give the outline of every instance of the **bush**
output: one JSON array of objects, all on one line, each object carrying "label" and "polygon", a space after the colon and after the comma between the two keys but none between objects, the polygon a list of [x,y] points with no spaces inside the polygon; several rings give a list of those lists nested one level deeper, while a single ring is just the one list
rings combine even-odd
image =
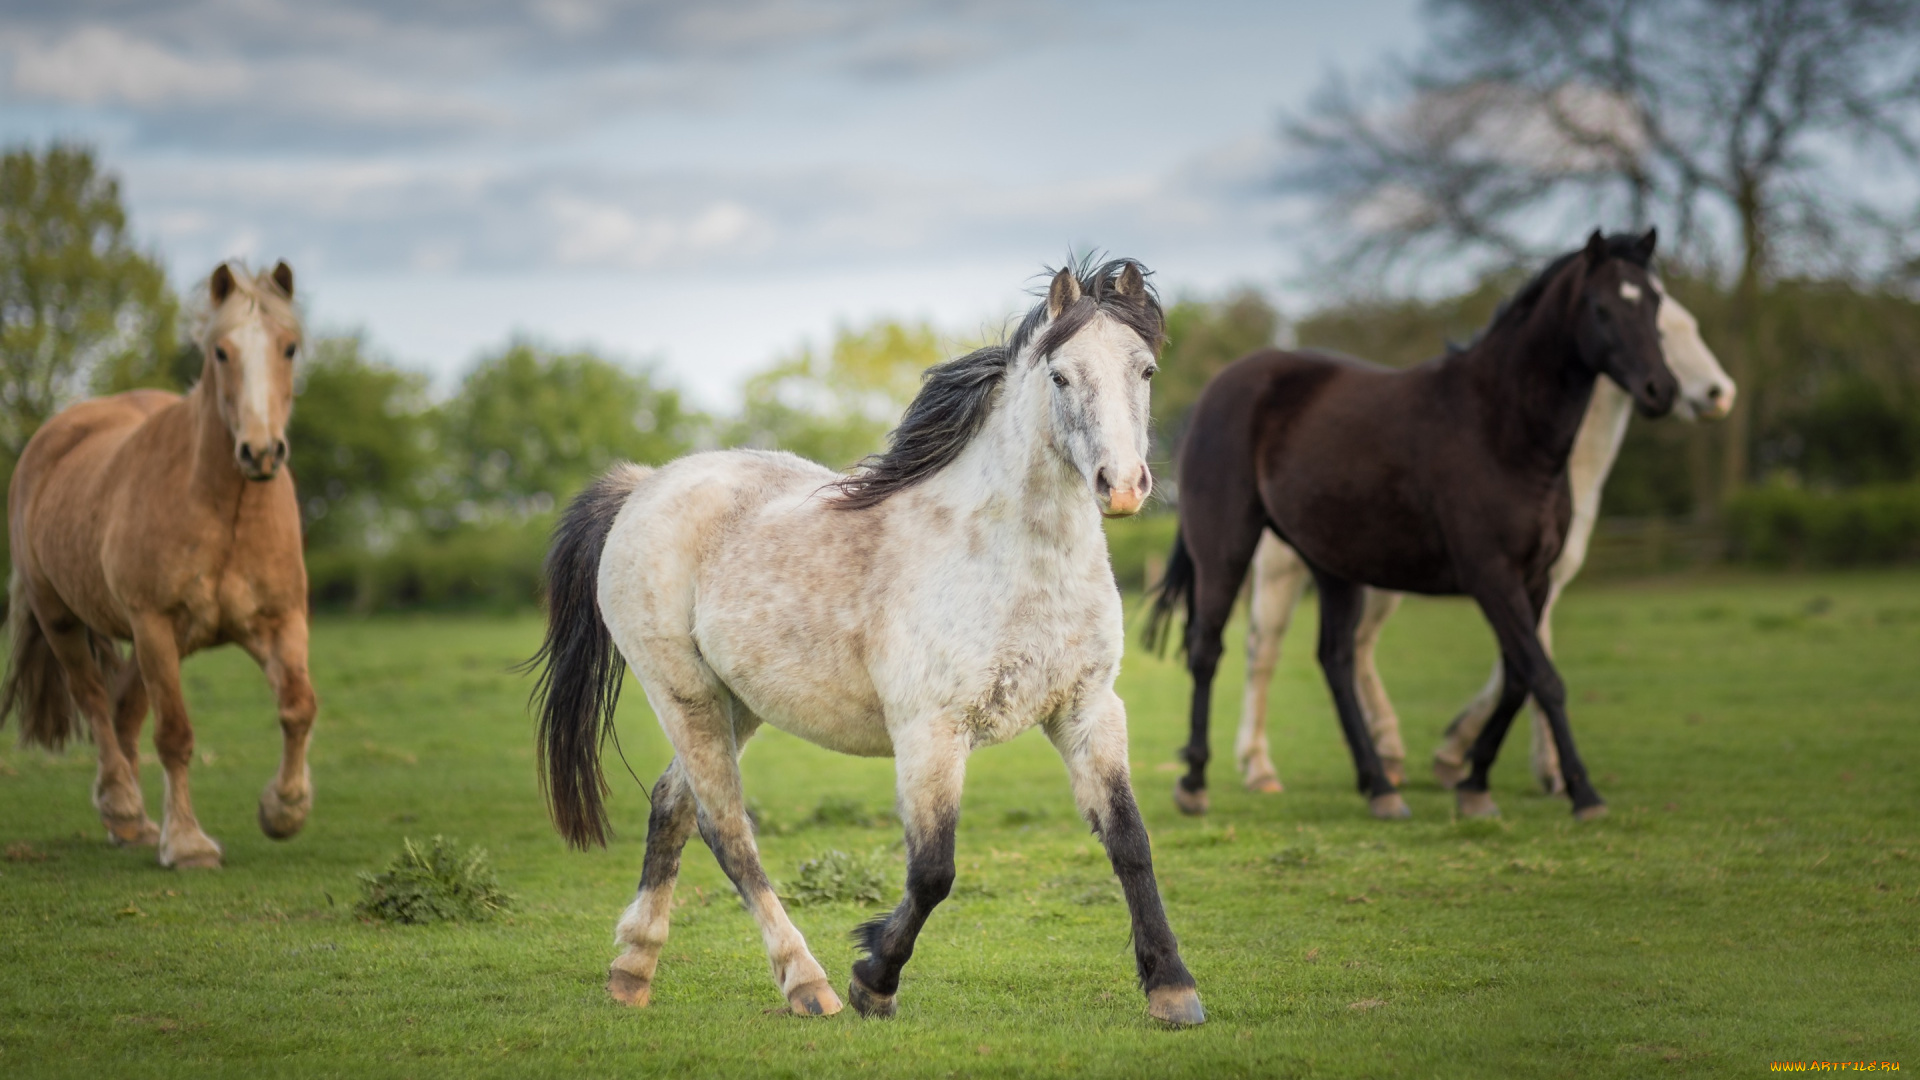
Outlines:
[{"label": "bush", "polygon": [[358,876],[365,894],[354,910],[363,917],[402,924],[488,920],[510,908],[513,899],[500,889],[484,848],[461,849],[458,842],[436,835],[424,851],[410,839],[403,840],[403,850],[381,874],[363,873]]},{"label": "bush", "polygon": [[861,854],[832,849],[799,863],[797,878],[781,893],[783,899],[796,906],[838,903],[850,903],[867,906],[884,904],[894,891],[891,881],[892,860],[884,848]]},{"label": "bush", "polygon": [[541,569],[552,519],[543,516],[527,522],[410,537],[390,551],[377,555],[346,549],[315,549],[307,554],[310,598],[315,609],[351,610],[362,613],[417,608],[500,610],[523,610],[538,605]]},{"label": "bush", "polygon": [[1865,487],[1838,493],[1818,493],[1776,484],[1744,491],[1730,498],[1724,510],[1730,560],[1765,565],[1838,567],[1920,561],[1920,484]]}]

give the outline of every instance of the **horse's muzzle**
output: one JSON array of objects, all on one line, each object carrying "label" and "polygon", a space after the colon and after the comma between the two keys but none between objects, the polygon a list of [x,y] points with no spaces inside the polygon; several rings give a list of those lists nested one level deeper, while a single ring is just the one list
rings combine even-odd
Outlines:
[{"label": "horse's muzzle", "polygon": [[275,477],[288,456],[289,450],[286,440],[280,437],[269,446],[257,448],[248,442],[240,442],[236,449],[236,461],[243,475],[253,481],[266,481]]}]

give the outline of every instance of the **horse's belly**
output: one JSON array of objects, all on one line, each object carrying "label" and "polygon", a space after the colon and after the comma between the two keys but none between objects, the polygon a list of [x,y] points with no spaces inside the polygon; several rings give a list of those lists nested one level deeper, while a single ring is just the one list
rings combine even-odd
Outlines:
[{"label": "horse's belly", "polygon": [[893,744],[886,726],[883,711],[871,695],[844,684],[840,686],[783,684],[769,687],[749,678],[729,681],[729,690],[766,724],[827,749],[856,756],[884,757],[893,755]]}]

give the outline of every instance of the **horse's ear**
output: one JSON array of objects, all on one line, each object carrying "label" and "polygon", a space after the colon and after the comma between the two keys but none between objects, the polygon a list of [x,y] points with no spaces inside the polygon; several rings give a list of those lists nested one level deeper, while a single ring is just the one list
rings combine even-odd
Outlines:
[{"label": "horse's ear", "polygon": [[1144,278],[1137,264],[1129,261],[1124,266],[1115,283],[1115,291],[1117,295],[1131,302],[1137,302],[1144,297]]},{"label": "horse's ear", "polygon": [[288,264],[284,260],[277,262],[271,274],[271,279],[284,295],[289,299],[293,299],[294,289],[294,279],[293,272]]},{"label": "horse's ear", "polygon": [[234,290],[235,282],[229,264],[222,262],[209,278],[209,293],[212,303],[217,306],[225,302]]},{"label": "horse's ear", "polygon": [[1047,299],[1049,318],[1058,318],[1062,312],[1080,299],[1082,295],[1078,281],[1070,267],[1064,267],[1053,277]]},{"label": "horse's ear", "polygon": [[1601,230],[1596,228],[1590,236],[1583,253],[1590,266],[1596,266],[1605,261],[1607,254],[1607,246],[1605,238]]},{"label": "horse's ear", "polygon": [[1657,227],[1650,227],[1646,233],[1636,241],[1634,250],[1637,259],[1644,265],[1649,265],[1657,245]]}]

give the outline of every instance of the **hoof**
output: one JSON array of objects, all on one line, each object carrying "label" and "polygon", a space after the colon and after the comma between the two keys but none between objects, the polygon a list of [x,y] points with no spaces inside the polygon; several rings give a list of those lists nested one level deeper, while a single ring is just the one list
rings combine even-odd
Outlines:
[{"label": "hoof", "polygon": [[[897,1010],[896,995],[881,995],[870,990],[862,984],[857,975],[851,978],[848,997],[856,1010],[862,1017],[883,1019],[893,1017]],[[836,1012],[839,1006],[836,1000],[835,1006]]]},{"label": "hoof", "polygon": [[1436,780],[1443,789],[1452,790],[1471,774],[1471,767],[1464,763],[1458,763],[1436,756],[1433,763],[1433,772]]},{"label": "hoof", "polygon": [[1159,987],[1147,993],[1149,1016],[1171,1026],[1180,1027],[1196,1026],[1205,1022],[1205,1014],[1195,987]]},{"label": "hoof", "polygon": [[1536,773],[1536,780],[1544,794],[1550,796],[1564,795],[1567,791],[1564,780],[1556,770],[1546,772]]},{"label": "hoof", "polygon": [[267,837],[278,840],[289,839],[302,829],[312,807],[312,789],[310,783],[304,790],[300,798],[294,801],[282,801],[275,782],[270,782],[259,797],[258,820],[262,831]]},{"label": "hoof", "polygon": [[1188,791],[1181,782],[1176,782],[1174,801],[1181,813],[1190,816],[1201,816],[1207,814],[1210,808],[1210,797],[1205,789],[1195,792]]},{"label": "hoof", "polygon": [[1273,794],[1284,792],[1284,785],[1275,774],[1269,773],[1248,778],[1244,783],[1247,790],[1258,793]]},{"label": "hoof", "polygon": [[1464,819],[1487,819],[1500,817],[1500,811],[1489,792],[1460,790],[1456,789],[1457,814]]},{"label": "hoof", "polygon": [[1577,822],[1589,822],[1605,817],[1609,812],[1608,806],[1603,802],[1597,802],[1583,807],[1576,807],[1572,813]]},{"label": "hoof", "polygon": [[1404,799],[1398,792],[1373,797],[1370,801],[1370,812],[1375,818],[1383,820],[1397,820],[1408,819],[1412,816],[1411,811]]},{"label": "hoof", "polygon": [[161,866],[179,870],[190,869],[219,869],[222,865],[222,855],[218,850],[211,852],[197,852],[193,854],[177,856],[170,859],[162,857]]},{"label": "hoof", "polygon": [[607,990],[610,996],[623,1004],[638,1008],[645,1008],[650,1002],[651,985],[650,981],[616,967],[612,967],[609,972]]},{"label": "hoof", "polygon": [[1404,761],[1396,759],[1385,759],[1382,763],[1384,775],[1396,788],[1405,785],[1405,772]]},{"label": "hoof", "polygon": [[196,869],[219,868],[222,864],[222,850],[219,844],[211,838],[196,830],[194,834],[183,838],[177,842],[170,842],[163,836],[159,846],[158,859],[161,866],[176,869]]},{"label": "hoof", "polygon": [[117,847],[152,846],[157,845],[160,839],[160,828],[149,819],[143,817],[136,821],[104,821],[111,841]]},{"label": "hoof", "polygon": [[789,1010],[794,1016],[829,1016],[839,1013],[843,1007],[841,1001],[824,979],[819,981],[800,985],[788,994]]}]

